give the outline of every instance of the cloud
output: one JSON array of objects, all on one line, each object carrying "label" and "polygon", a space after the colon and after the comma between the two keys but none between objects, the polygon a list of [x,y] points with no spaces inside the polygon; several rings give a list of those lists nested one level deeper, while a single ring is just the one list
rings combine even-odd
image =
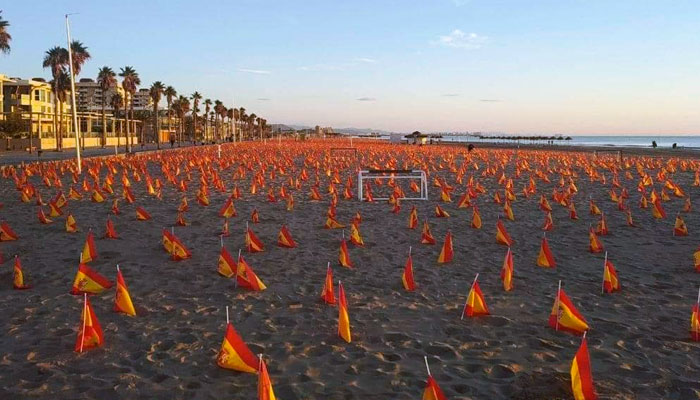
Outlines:
[{"label": "cloud", "polygon": [[376,60],[371,58],[361,57],[362,58],[358,58],[355,60],[364,63],[374,63],[378,62]]},{"label": "cloud", "polygon": [[269,98],[257,98],[258,101],[268,101],[272,99]]},{"label": "cloud", "polygon": [[355,99],[358,101],[367,102],[376,101],[376,98],[370,97],[362,97]]},{"label": "cloud", "polygon": [[488,38],[474,33],[466,33],[458,29],[454,29],[449,35],[439,36],[438,40],[433,43],[435,44],[447,47],[467,49],[472,50],[481,48]]},{"label": "cloud", "polygon": [[240,72],[244,72],[254,74],[266,75],[271,74],[271,71],[263,70],[251,69],[243,68],[239,68],[238,71]]},{"label": "cloud", "polygon": [[443,97],[456,97],[461,96],[457,93],[448,93],[446,94],[442,94]]},{"label": "cloud", "polygon": [[501,102],[501,100],[497,99],[481,99],[478,101],[483,102]]}]

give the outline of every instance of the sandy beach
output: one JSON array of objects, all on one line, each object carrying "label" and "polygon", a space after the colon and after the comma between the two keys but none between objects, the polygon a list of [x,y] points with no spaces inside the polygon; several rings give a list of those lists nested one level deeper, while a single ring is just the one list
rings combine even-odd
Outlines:
[{"label": "sandy beach", "polygon": [[[108,174],[107,163],[115,168],[113,191],[102,204],[91,202],[89,192],[80,200],[69,200],[63,215],[47,225],[38,223],[36,202],[23,203],[11,177],[0,180],[0,217],[17,232],[20,240],[0,243],[3,260],[0,291],[1,358],[0,397],[48,399],[245,399],[256,398],[257,377],[217,367],[216,358],[226,326],[226,305],[230,307],[231,322],[255,354],[263,353],[278,399],[419,399],[427,377],[423,357],[427,355],[433,375],[449,399],[572,399],[569,368],[581,337],[551,330],[547,324],[559,281],[592,328],[587,335],[595,387],[601,399],[700,399],[700,343],[690,341],[689,320],[700,282],[692,264],[700,223],[698,187],[692,186],[698,159],[647,157],[647,152],[625,152],[626,163],[617,164],[614,154],[594,159],[591,152],[480,148],[470,153],[462,145],[410,146],[354,140],[357,152],[332,153],[330,148],[350,146],[348,140],[224,144],[219,160],[216,145],[142,154],[126,158],[86,158],[83,169],[99,166],[101,180]],[[105,345],[80,354],[73,351],[84,298],[69,294],[88,229],[95,233],[98,258],[89,265],[114,282],[117,263],[121,268],[138,315],[133,317],[113,313],[114,287],[90,299],[104,330]],[[429,201],[403,201],[397,215],[385,201],[369,202],[342,198],[345,181],[353,179],[352,196],[357,197],[358,167],[428,168]],[[234,257],[239,249],[268,289],[261,292],[246,291],[216,272],[223,220],[217,213],[237,184],[243,197],[234,201],[238,215],[230,220],[231,235],[222,241]],[[507,248],[495,242],[496,222],[504,206],[493,202],[503,167],[506,178],[512,178],[517,199],[511,203],[516,220],[503,222],[514,241],[514,291],[504,293],[498,276]],[[642,163],[660,193],[663,182],[656,178],[661,169],[697,203],[690,213],[681,212],[685,199],[672,196],[662,203],[668,217],[656,220],[649,209],[640,209],[636,163]],[[181,166],[183,178],[189,169],[187,225],[173,230],[192,253],[192,259],[176,262],[162,249],[161,232],[174,226],[182,193],[162,176],[161,163]],[[336,169],[340,180],[336,219],[347,226],[359,211],[365,247],[348,246],[355,269],[340,268],[338,261],[341,229],[323,229],[330,200],[328,185]],[[588,229],[600,219],[588,213],[589,195],[606,215],[610,233],[600,237],[621,278],[621,292],[601,294],[604,255],[589,253]],[[319,300],[328,261],[346,289],[353,342],[348,344],[337,336],[338,309]],[[552,203],[554,229],[546,234],[558,267],[549,270],[536,266],[544,216],[538,205],[541,193]],[[566,169],[574,172],[578,193],[573,197],[580,219],[571,221],[568,210],[550,199]],[[459,320],[469,288],[476,274],[492,315]],[[471,229],[472,208],[456,208],[470,175],[487,190],[472,201],[480,207],[483,229]],[[619,168],[620,185],[629,192],[628,203],[637,226],[627,226],[625,216],[610,199],[612,167]],[[196,204],[202,169],[218,173],[226,188],[222,193],[209,183],[209,207]],[[263,253],[247,254],[243,234],[254,208],[259,212],[260,223],[249,225],[266,246]],[[421,222],[427,218],[437,245],[420,244],[421,229],[407,229],[409,212],[415,205]],[[121,170],[127,168],[136,200],[132,205],[120,199],[121,215],[111,215],[112,199],[122,197]],[[401,285],[401,275],[410,245],[418,290],[408,293]],[[31,290],[12,289],[13,255],[19,255]],[[133,179],[135,169],[163,182],[162,200],[148,194],[144,182]],[[454,239],[454,261],[439,265],[436,261],[448,229]],[[70,161],[59,161],[31,169],[64,168],[61,179],[66,196],[71,183]],[[295,208],[288,212],[285,201],[268,202],[269,187],[277,194],[282,186],[294,196]],[[293,249],[277,247],[277,234],[284,223],[299,246]],[[38,174],[28,178],[47,203],[59,189],[45,186]],[[689,228],[689,237],[673,236],[674,218],[679,211]],[[442,203],[435,177],[454,187],[451,203]],[[113,221],[120,240],[103,239],[107,217]],[[265,186],[250,194],[251,180],[264,167]],[[74,216],[81,231],[67,234],[64,225],[67,212]],[[311,201],[309,194],[317,173],[322,201]],[[309,177],[298,190],[288,186],[304,169]],[[135,207],[141,206],[153,216],[150,221],[136,221]],[[521,193],[533,175],[537,191],[526,199]],[[372,184],[375,196],[390,194],[387,185]],[[452,217],[435,218],[434,207],[439,203]],[[605,184],[586,175],[591,167],[607,179]],[[458,184],[455,172],[465,165],[464,183]],[[550,178],[549,183],[533,174],[537,168]]]}]

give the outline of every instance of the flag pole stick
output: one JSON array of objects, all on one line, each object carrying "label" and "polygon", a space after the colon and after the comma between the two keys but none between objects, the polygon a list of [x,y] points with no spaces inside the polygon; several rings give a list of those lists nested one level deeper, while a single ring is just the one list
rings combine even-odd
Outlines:
[{"label": "flag pole stick", "polygon": [[226,317],[227,325],[228,325],[230,320],[229,319],[229,306],[226,306]]},{"label": "flag pole stick", "polygon": [[556,321],[556,325],[555,330],[558,331],[559,321],[559,312],[560,300],[561,284],[561,280],[559,280],[557,295],[556,302],[556,313],[555,317]]},{"label": "flag pole stick", "polygon": [[412,252],[412,246],[409,246],[409,258],[411,256]]},{"label": "flag pole stick", "polygon": [[220,245],[223,249],[223,235],[220,235]]},{"label": "flag pole stick", "polygon": [[427,358],[427,356],[424,356],[424,359],[428,375],[429,376],[431,376],[431,372],[429,366]]},{"label": "flag pole stick", "polygon": [[81,338],[80,351],[78,352],[82,353],[83,351],[83,347],[85,339],[85,335],[84,337],[86,327],[87,305],[87,293],[84,293],[84,301],[83,316],[83,321]]},{"label": "flag pole stick", "polygon": [[605,281],[605,274],[607,262],[608,254],[607,250],[605,253],[604,266],[604,273],[602,286],[601,293],[602,293],[606,292],[604,291],[605,285],[604,287]]},{"label": "flag pole stick", "polygon": [[233,287],[237,288],[238,286],[238,275],[239,267],[241,256],[241,250],[239,247],[238,257],[236,261],[236,267],[234,283],[235,286]]},{"label": "flag pole stick", "polygon": [[117,264],[116,267],[117,272],[120,272],[119,264]]}]

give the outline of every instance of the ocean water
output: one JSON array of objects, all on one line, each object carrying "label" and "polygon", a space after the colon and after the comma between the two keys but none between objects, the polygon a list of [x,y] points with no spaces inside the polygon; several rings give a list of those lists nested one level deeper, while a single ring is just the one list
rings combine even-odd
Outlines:
[{"label": "ocean water", "polygon": [[[600,135],[592,136],[575,136],[571,135],[571,140],[555,140],[554,145],[606,146],[643,147],[651,147],[652,141],[656,141],[658,148],[671,148],[675,142],[679,148],[695,148],[700,150],[700,136],[666,136],[662,135],[654,136],[640,136],[626,135],[604,136]],[[444,135],[442,141],[447,142],[471,142],[476,144],[492,142],[499,143],[513,143],[513,140],[491,139],[480,139],[476,137],[468,136],[454,136]],[[546,141],[539,141],[521,140],[520,143],[546,143]]]}]

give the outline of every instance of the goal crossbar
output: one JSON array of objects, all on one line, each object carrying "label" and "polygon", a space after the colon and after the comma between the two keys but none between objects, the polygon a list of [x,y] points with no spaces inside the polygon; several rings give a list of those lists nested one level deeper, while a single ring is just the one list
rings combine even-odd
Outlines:
[{"label": "goal crossbar", "polygon": [[[364,192],[364,181],[374,179],[392,179],[396,180],[405,179],[420,179],[420,189],[418,197],[401,197],[400,200],[428,200],[428,190],[427,177],[425,171],[421,170],[406,170],[376,169],[367,169],[365,170],[360,170],[358,174],[358,198],[360,201],[364,201],[363,190]],[[388,197],[375,197],[374,200],[388,200]]]}]

